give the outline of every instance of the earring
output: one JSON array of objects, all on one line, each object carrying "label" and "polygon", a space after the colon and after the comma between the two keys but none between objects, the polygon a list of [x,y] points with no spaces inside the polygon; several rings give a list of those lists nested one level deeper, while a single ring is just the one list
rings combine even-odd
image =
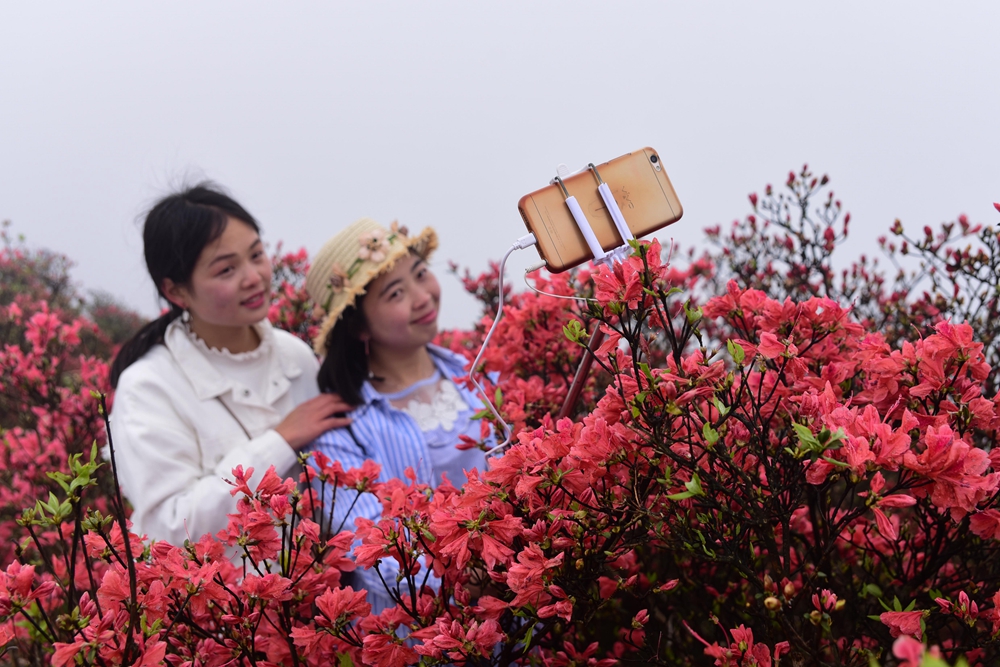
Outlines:
[{"label": "earring", "polygon": [[379,379],[370,368],[370,354],[369,339],[365,338],[363,340],[365,351],[366,366],[368,366],[368,372],[367,379],[370,381]]},{"label": "earring", "polygon": [[190,311],[184,308],[181,313],[180,318],[183,323],[188,324],[190,321]]}]

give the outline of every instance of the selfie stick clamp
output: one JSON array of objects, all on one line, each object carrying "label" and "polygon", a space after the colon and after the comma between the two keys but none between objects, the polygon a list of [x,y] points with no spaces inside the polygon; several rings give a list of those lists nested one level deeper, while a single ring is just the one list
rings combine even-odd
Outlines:
[{"label": "selfie stick clamp", "polygon": [[603,180],[594,164],[590,163],[587,167],[594,175],[598,183],[598,191],[623,241],[623,245],[606,252],[597,239],[591,226],[576,197],[569,194],[562,179],[562,175],[557,175],[554,180],[560,187],[565,197],[565,202],[571,213],[593,256],[595,262],[600,262],[610,266],[616,261],[622,262],[628,255],[628,243],[635,238],[628,226],[614,197],[609,186]]}]

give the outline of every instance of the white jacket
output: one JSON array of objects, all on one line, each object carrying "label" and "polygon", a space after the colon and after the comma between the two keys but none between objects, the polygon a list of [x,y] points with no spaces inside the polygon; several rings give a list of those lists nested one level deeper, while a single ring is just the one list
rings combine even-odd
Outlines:
[{"label": "white jacket", "polygon": [[255,468],[251,489],[271,464],[282,477],[297,475],[297,454],[274,429],[295,406],[317,395],[317,361],[309,346],[289,333],[272,328],[266,320],[254,326],[263,340],[270,340],[276,354],[270,355],[266,396],[257,396],[235,381],[222,375],[188,336],[183,324],[176,320],[167,327],[164,345],[157,345],[121,374],[110,415],[111,431],[122,490],[134,508],[133,531],[178,545],[227,527],[227,514],[236,512],[236,500],[224,478],[232,479],[231,470],[237,465]]}]

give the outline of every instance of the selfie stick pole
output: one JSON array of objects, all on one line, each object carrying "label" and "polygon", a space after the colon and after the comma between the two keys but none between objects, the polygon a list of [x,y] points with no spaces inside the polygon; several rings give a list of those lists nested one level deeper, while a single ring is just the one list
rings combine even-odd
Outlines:
[{"label": "selfie stick pole", "polygon": [[556,416],[556,421],[568,417],[578,400],[590,371],[597,350],[603,342],[605,334],[600,327],[600,323],[597,323],[574,377],[563,404]]},{"label": "selfie stick pole", "polygon": [[[598,182],[598,190],[624,244],[608,252],[603,249],[577,199],[568,193],[561,176],[557,175],[554,180],[560,187],[565,197],[565,201],[596,262],[612,267],[615,261],[623,261],[627,256],[629,242],[634,238],[609,187],[602,178],[593,162],[587,166],[594,174]],[[490,397],[475,376],[484,352],[502,316],[503,310],[503,283],[504,267],[508,257],[513,251],[534,245],[536,241],[534,234],[529,234],[516,241],[503,257],[499,271],[499,291],[501,295],[495,319],[480,348],[479,352],[470,369],[469,380],[478,389],[486,404],[504,431],[505,440],[487,452],[487,456],[501,453],[512,441],[512,431],[499,414]],[[595,354],[603,342],[605,335],[598,323],[591,337],[557,418],[561,419],[569,415],[579,398],[593,363]]]},{"label": "selfie stick pole", "polygon": [[[610,188],[603,180],[594,164],[590,163],[588,167],[594,174],[599,184],[598,191],[624,243],[623,245],[606,253],[598,242],[589,223],[575,197],[569,195],[560,177],[556,179],[567,198],[566,202],[594,257],[595,262],[601,261],[610,267],[615,260],[621,261],[626,257],[628,241],[634,240],[634,236],[628,227]],[[595,328],[571,384],[564,402],[557,415],[557,420],[568,417],[578,400],[595,358],[595,353],[603,342],[605,335],[601,328],[600,323],[596,323]]]}]

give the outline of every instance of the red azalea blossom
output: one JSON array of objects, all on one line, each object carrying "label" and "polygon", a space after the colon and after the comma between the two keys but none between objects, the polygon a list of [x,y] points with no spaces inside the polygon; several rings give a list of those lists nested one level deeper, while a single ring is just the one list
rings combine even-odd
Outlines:
[{"label": "red azalea blossom", "polygon": [[925,614],[925,611],[904,611],[884,612],[879,617],[883,624],[889,627],[891,635],[896,638],[904,634],[920,639],[922,635],[921,626],[921,621]]}]

